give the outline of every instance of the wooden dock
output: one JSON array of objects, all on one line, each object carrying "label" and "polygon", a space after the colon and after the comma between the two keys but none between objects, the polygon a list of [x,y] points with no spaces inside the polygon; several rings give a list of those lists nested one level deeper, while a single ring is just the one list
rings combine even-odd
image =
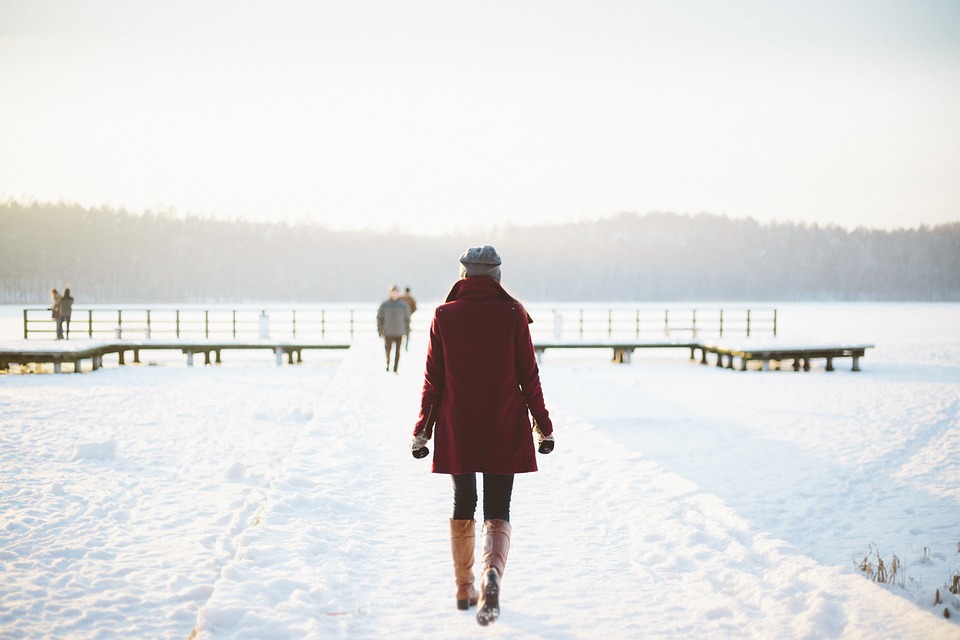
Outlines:
[{"label": "wooden dock", "polygon": [[[0,346],[0,370],[8,370],[11,365],[53,364],[55,373],[63,373],[63,364],[70,365],[73,372],[83,372],[83,362],[90,360],[90,371],[102,368],[104,356],[116,356],[118,365],[125,365],[128,353],[132,355],[132,363],[140,363],[140,352],[148,350],[179,351],[186,356],[187,366],[194,366],[195,356],[203,355],[205,365],[222,363],[221,352],[229,350],[267,350],[274,353],[276,365],[302,363],[302,351],[314,349],[341,350],[350,348],[349,342],[257,341],[213,341],[127,340],[106,342],[83,340],[50,342],[39,344],[34,341],[19,341],[14,345]],[[705,365],[709,364],[708,353],[715,357],[716,367],[746,371],[752,363],[757,363],[759,370],[781,369],[785,362],[795,371],[810,371],[812,360],[824,360],[826,372],[835,370],[834,361],[839,358],[851,358],[853,371],[860,371],[860,360],[873,345],[760,346],[754,347],[734,346],[686,341],[536,341],[534,347],[538,362],[542,363],[544,352],[549,349],[611,349],[614,363],[630,364],[634,350],[665,349],[689,349],[690,360]]]},{"label": "wooden dock", "polygon": [[23,366],[42,364],[53,364],[55,373],[62,373],[64,364],[72,365],[72,372],[82,373],[84,361],[90,360],[90,371],[102,368],[104,356],[116,355],[119,366],[126,364],[126,353],[132,353],[132,363],[140,363],[140,351],[151,350],[181,351],[186,357],[188,366],[193,366],[195,355],[203,355],[205,364],[221,364],[221,351],[230,350],[268,350],[273,352],[278,366],[286,359],[289,364],[298,364],[302,362],[302,351],[313,349],[349,349],[350,343],[340,342],[262,341],[207,341],[123,340],[104,342],[100,341],[79,340],[49,342],[41,344],[24,341],[0,347],[0,370],[8,370],[12,364]]},{"label": "wooden dock", "polygon": [[[132,355],[132,363],[140,363],[140,352],[148,350],[177,350],[186,356],[187,366],[194,366],[195,356],[203,355],[205,365],[222,363],[221,352],[228,350],[267,350],[274,353],[276,365],[302,363],[302,351],[313,349],[348,349],[351,345],[346,342],[256,341],[197,341],[129,340],[105,342],[85,341],[60,341],[42,344],[22,340],[14,346],[0,347],[0,370],[8,370],[11,365],[53,364],[55,373],[63,373],[63,364],[70,365],[73,372],[83,372],[83,361],[90,360],[90,371],[102,368],[104,356],[116,356],[118,365],[125,365],[128,353]],[[534,346],[538,362],[542,363],[543,353],[549,349],[612,349],[614,363],[629,364],[636,349],[689,349],[690,360],[705,365],[709,364],[708,354],[714,355],[716,367],[746,371],[751,363],[757,363],[759,370],[781,369],[785,362],[795,371],[810,371],[812,360],[825,360],[825,371],[835,371],[834,361],[839,358],[851,358],[853,371],[860,371],[860,360],[873,345],[766,346],[758,347],[729,346],[686,341],[597,341],[585,342],[537,341]]]},{"label": "wooden dock", "polygon": [[[707,352],[716,354],[716,366],[733,369],[735,359],[739,359],[739,370],[747,370],[750,362],[758,362],[761,370],[780,369],[783,362],[789,362],[794,371],[810,371],[812,359],[821,359],[825,361],[825,371],[834,371],[833,361],[838,358],[850,358],[852,362],[851,371],[860,371],[860,359],[864,356],[867,349],[874,348],[874,345],[863,344],[859,345],[784,346],[744,347],[727,347],[719,345],[700,345],[696,348],[701,349],[701,364],[707,364]],[[691,350],[691,359],[695,358]]]},{"label": "wooden dock", "polygon": [[[860,360],[873,345],[867,344],[856,345],[776,346],[767,345],[754,347],[738,346],[685,341],[599,341],[583,342],[537,341],[534,346],[538,362],[542,363],[543,354],[548,349],[613,349],[613,362],[627,364],[631,362],[634,349],[690,349],[690,361],[698,361],[704,365],[708,364],[708,354],[714,354],[716,366],[729,369],[748,370],[750,362],[757,362],[760,370],[780,369],[783,362],[789,362],[794,371],[811,371],[811,360],[820,359],[825,360],[825,371],[834,371],[834,360],[841,358],[852,358],[852,371],[860,371]],[[696,353],[699,349],[700,355],[699,360]],[[740,367],[734,365],[737,360]]]},{"label": "wooden dock", "polygon": [[[65,362],[76,372],[83,371],[83,362],[89,359],[92,371],[101,367],[105,356],[115,355],[119,365],[125,364],[129,352],[133,363],[139,363],[141,350],[179,350],[186,356],[188,366],[193,366],[195,356],[203,355],[204,364],[220,364],[222,350],[272,350],[279,366],[285,357],[290,364],[302,362],[302,351],[310,349],[347,349],[357,334],[374,332],[373,313],[344,309],[271,312],[250,310],[102,309],[74,310],[74,335],[84,339],[72,341],[36,341],[28,338],[54,336],[55,328],[47,309],[29,308],[23,310],[23,339],[12,346],[0,343],[0,370],[7,370],[11,364],[25,365],[51,363],[59,374]],[[720,368],[748,370],[754,363],[759,370],[780,369],[784,366],[809,372],[812,360],[824,360],[826,371],[833,371],[837,358],[851,358],[853,371],[860,371],[860,361],[872,344],[777,345],[777,310],[697,310],[585,309],[553,309],[553,321],[539,324],[553,335],[541,333],[532,336],[538,363],[548,349],[611,349],[615,363],[629,364],[636,349],[689,349],[691,361],[706,365],[710,354]],[[758,333],[774,338],[758,347]]]},{"label": "wooden dock", "polygon": [[[637,349],[690,349],[701,348],[700,343],[685,341],[633,341],[625,340],[611,341],[607,340],[595,341],[545,341],[539,340],[534,342],[534,347],[538,363],[542,363],[543,354],[548,349],[613,349],[613,363],[629,364],[632,360],[632,354]],[[691,360],[694,354],[691,350]]]}]

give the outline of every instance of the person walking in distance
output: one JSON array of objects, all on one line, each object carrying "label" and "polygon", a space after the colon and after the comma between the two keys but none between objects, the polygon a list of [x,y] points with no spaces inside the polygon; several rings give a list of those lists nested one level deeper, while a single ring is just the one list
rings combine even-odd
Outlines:
[{"label": "person walking in distance", "polygon": [[378,335],[384,338],[386,357],[386,371],[390,371],[391,349],[395,352],[393,363],[393,372],[397,374],[400,355],[400,349],[403,336],[409,334],[410,310],[406,302],[400,299],[400,295],[398,287],[394,285],[389,290],[389,298],[380,305],[377,316]]},{"label": "person walking in distance", "polygon": [[[411,319],[417,308],[416,302],[413,296],[412,296],[410,287],[406,287],[404,293],[401,298],[409,307]],[[405,351],[409,351],[409,340],[410,338],[409,327],[404,344]]]},{"label": "person walking in distance", "polygon": [[[454,284],[444,303],[436,308],[431,324],[420,410],[410,446],[415,459],[429,455],[428,442],[434,437],[433,473],[450,474],[453,485],[453,513],[450,523],[450,537],[459,610],[478,604],[476,621],[484,626],[498,620],[501,584],[511,540],[510,506],[515,474],[537,471],[534,438],[542,455],[553,451],[553,427],[544,399],[528,324],[533,322],[524,307],[500,286],[501,258],[491,245],[468,248],[460,258],[460,280]],[[483,491],[482,563],[479,594],[474,585],[475,514],[478,501],[477,474],[482,473]]]},{"label": "person walking in distance", "polygon": [[60,304],[60,317],[58,321],[58,325],[59,329],[58,333],[63,337],[65,331],[65,338],[69,341],[70,325],[72,310],[72,306],[74,299],[71,295],[69,288],[65,288]]}]

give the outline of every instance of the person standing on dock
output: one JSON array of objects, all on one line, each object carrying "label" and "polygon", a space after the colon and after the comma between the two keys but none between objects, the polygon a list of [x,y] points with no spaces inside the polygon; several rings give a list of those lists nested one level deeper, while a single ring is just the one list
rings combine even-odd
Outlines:
[{"label": "person standing on dock", "polygon": [[58,336],[65,337],[69,341],[71,313],[72,315],[72,306],[74,299],[71,295],[69,288],[65,288],[60,304],[60,316],[58,322]]},{"label": "person standing on dock", "polygon": [[56,339],[58,340],[62,339],[62,325],[60,317],[60,308],[62,297],[55,288],[50,291],[52,307],[51,305],[52,317],[56,324]]},{"label": "person standing on dock", "polygon": [[[406,287],[403,295],[401,298],[409,307],[411,319],[417,308],[416,302],[413,296],[412,296],[410,287]],[[410,331],[408,325],[408,331],[406,335],[405,346],[405,350],[408,351],[409,347]]]},{"label": "person standing on dock", "polygon": [[[454,284],[444,304],[436,308],[431,324],[420,413],[412,433],[411,452],[416,459],[428,455],[427,441],[436,433],[432,472],[451,475],[453,484],[453,514],[450,520],[450,538],[457,590],[457,608],[464,610],[478,604],[477,621],[483,627],[498,620],[500,587],[512,535],[510,507],[515,474],[537,471],[534,437],[538,440],[540,454],[553,451],[553,426],[544,401],[537,362],[528,325],[532,320],[523,306],[500,286],[500,257],[491,245],[468,248],[460,258],[460,280]],[[477,473],[483,473],[482,567],[479,593],[475,587],[473,570],[476,532],[475,512],[478,502]]]},{"label": "person standing on dock", "polygon": [[377,316],[378,335],[384,338],[386,357],[386,371],[390,372],[391,350],[395,351],[393,363],[393,372],[397,374],[400,355],[401,342],[404,336],[409,334],[410,328],[410,308],[400,297],[399,288],[394,284],[389,290],[389,298],[380,305]]}]

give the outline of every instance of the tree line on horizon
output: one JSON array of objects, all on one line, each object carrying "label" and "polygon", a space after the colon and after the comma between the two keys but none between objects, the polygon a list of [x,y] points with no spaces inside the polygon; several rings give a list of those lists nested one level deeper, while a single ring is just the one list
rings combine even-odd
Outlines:
[{"label": "tree line on horizon", "polygon": [[78,303],[317,303],[381,301],[391,284],[411,288],[416,298],[440,302],[458,276],[458,257],[466,247],[492,243],[503,257],[503,284],[517,296],[528,301],[636,302],[677,301],[960,301],[960,222],[898,230],[855,229],[794,223],[766,223],[711,214],[626,213],[598,221],[534,226],[499,226],[484,232],[425,236],[397,232],[335,231],[313,225],[218,220],[159,213],[134,214],[110,208],[85,208],[72,203],[22,203],[0,202],[0,303],[47,304],[50,288],[70,287]]}]

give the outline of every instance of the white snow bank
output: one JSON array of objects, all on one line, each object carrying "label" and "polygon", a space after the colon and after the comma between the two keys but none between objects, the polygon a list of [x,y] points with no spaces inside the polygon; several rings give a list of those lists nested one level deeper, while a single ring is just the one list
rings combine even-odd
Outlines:
[{"label": "white snow bank", "polygon": [[[235,553],[236,538],[262,507],[269,483],[312,408],[317,392],[335,371],[330,365],[277,367],[271,362],[242,368],[135,367],[111,368],[81,375],[13,375],[0,377],[0,588],[0,636],[7,638],[185,638],[195,623],[198,608],[207,600],[222,565]],[[242,461],[246,475],[224,478],[236,461]]]}]

